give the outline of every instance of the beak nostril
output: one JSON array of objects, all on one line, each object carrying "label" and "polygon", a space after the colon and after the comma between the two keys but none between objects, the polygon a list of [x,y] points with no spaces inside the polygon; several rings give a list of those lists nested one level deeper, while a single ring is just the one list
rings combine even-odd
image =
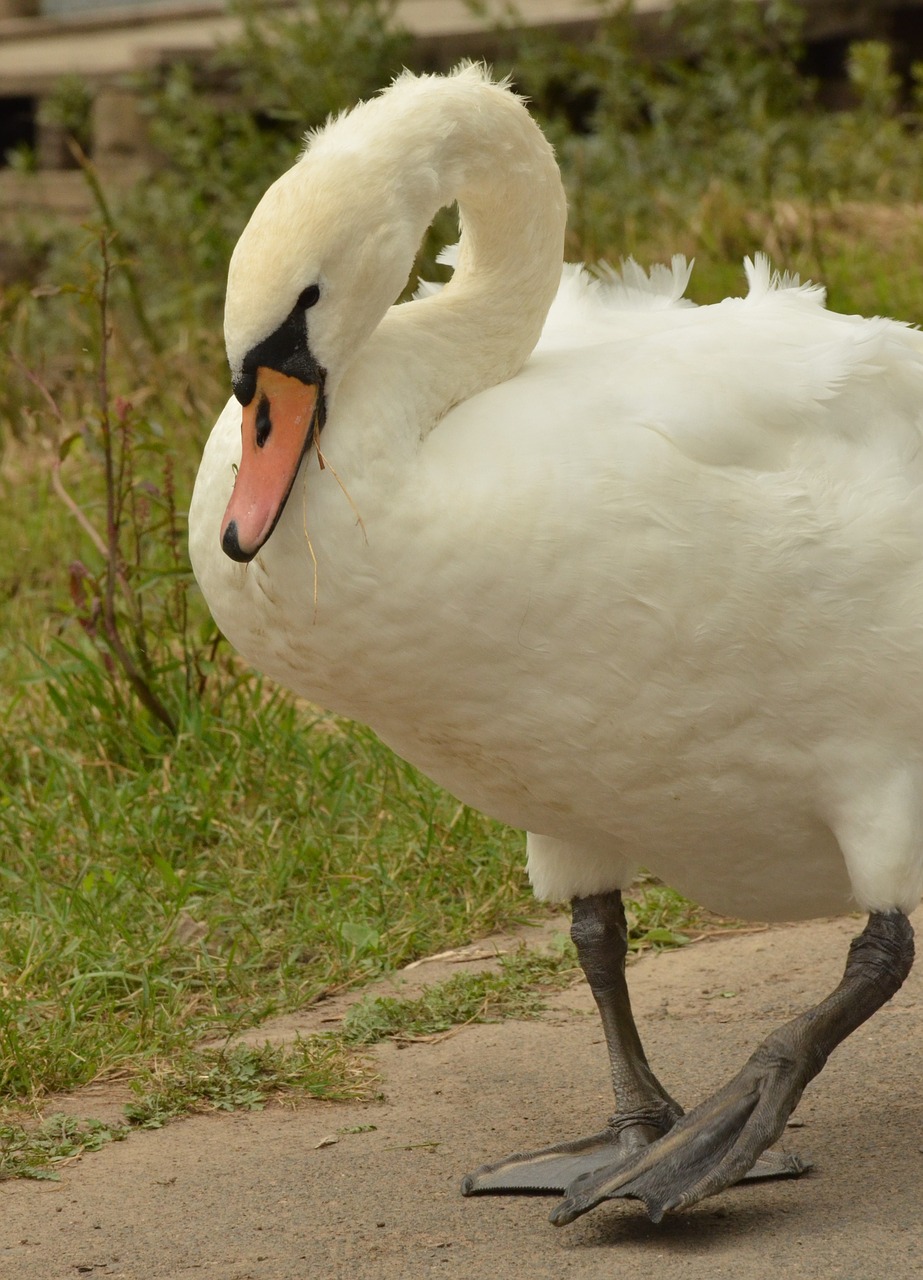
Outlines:
[{"label": "beak nostril", "polygon": [[270,413],[270,404],[268,399],[264,394],[259,401],[255,418],[256,434],[255,438],[257,447],[261,449],[265,446],[272,429],[272,423]]}]

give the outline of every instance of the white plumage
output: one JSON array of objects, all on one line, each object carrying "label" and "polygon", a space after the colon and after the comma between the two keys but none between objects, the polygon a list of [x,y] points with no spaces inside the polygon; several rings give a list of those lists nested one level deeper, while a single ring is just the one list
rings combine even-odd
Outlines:
[{"label": "white plumage", "polygon": [[[309,449],[274,531],[249,564],[232,563],[218,542],[241,451],[241,405],[229,402],[206,447],[190,513],[193,567],[218,624],[249,662],[310,700],[371,725],[388,744],[466,802],[529,832],[529,871],[539,896],[566,900],[618,890],[643,866],[713,910],[763,919],[806,917],[851,909],[909,912],[923,891],[923,337],[905,324],[828,313],[821,288],[774,276],[763,257],[747,263],[748,296],[696,308],[682,298],[689,271],[681,258],[646,275],[633,263],[597,277],[561,264],[565,203],[551,150],[514,95],[470,66],[450,77],[403,77],[382,96],[331,123],[263,199],[236,250],[229,277],[225,335],[235,378],[257,345],[285,325],[301,289],[317,284],[320,296],[296,327],[325,376],[324,470]],[[457,198],[463,231],[453,281],[393,307],[432,214]]]}]

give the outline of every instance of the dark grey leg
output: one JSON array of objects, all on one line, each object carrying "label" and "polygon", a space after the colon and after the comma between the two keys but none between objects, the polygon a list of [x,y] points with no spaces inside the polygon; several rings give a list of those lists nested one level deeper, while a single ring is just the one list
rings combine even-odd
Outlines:
[{"label": "dark grey leg", "polygon": [[625,976],[625,963],[628,947],[627,925],[620,891],[573,900],[571,936],[599,1010],[605,1033],[617,1110],[604,1130],[588,1137],[513,1156],[480,1168],[463,1179],[462,1192],[467,1195],[488,1192],[561,1192],[577,1178],[630,1161],[636,1153],[668,1131],[683,1111],[662,1087],[650,1069],[633,1019]]},{"label": "dark grey leg", "polygon": [[[768,1146],[780,1136],[807,1083],[820,1072],[832,1050],[897,992],[910,970],[913,959],[913,929],[904,913],[871,913],[864,932],[852,942],[843,979],[831,995],[766,1038],[740,1072],[724,1088],[679,1120],[672,1129],[628,1162],[617,1160],[612,1168],[583,1173],[567,1188],[567,1198],[553,1211],[552,1222],[566,1224],[604,1200],[626,1196],[642,1200],[652,1220],[659,1221],[667,1211],[685,1208],[759,1170],[756,1164]],[[804,1167],[794,1158],[789,1158],[792,1167],[775,1171],[797,1173]]]},{"label": "dark grey leg", "polygon": [[628,951],[628,932],[621,892],[614,892],[573,900],[571,934],[583,969],[601,1017],[607,1045],[612,1083],[618,1112],[608,1123],[619,1131],[638,1128],[642,1131],[634,1145],[643,1146],[666,1132],[684,1112],[660,1083],[649,1066],[633,1017],[625,974],[625,964]]}]

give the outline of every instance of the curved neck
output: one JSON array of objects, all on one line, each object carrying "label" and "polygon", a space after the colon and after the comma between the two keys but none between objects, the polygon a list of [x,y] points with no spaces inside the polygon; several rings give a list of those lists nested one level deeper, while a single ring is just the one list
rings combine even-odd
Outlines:
[{"label": "curved neck", "polygon": [[[553,150],[520,101],[506,89],[475,76],[417,81],[419,102],[401,132],[401,168],[390,180],[402,222],[400,240],[414,251],[439,208],[458,201],[461,233],[456,270],[450,282],[438,294],[389,308],[359,355],[358,366],[394,369],[419,440],[452,405],[517,373],[534,348],[560,283],[567,207]],[[405,278],[412,266],[412,259],[403,262]]]},{"label": "curved neck", "polygon": [[[449,76],[401,76],[387,91],[334,121],[312,139],[300,161],[267,190],[243,232],[230,261],[225,319],[229,363],[238,376],[269,336],[306,343],[314,366],[325,371],[331,433],[338,417],[349,435],[362,435],[368,453],[378,411],[381,429],[395,444],[405,423],[407,439],[419,440],[456,403],[515,374],[532,351],[560,282],[566,214],[564,192],[552,149],[518,97],[470,65]],[[437,295],[393,307],[409,276],[420,244],[438,209],[458,201],[461,223],[459,259],[453,280]],[[318,305],[292,326],[293,305],[307,285],[321,295]]]}]

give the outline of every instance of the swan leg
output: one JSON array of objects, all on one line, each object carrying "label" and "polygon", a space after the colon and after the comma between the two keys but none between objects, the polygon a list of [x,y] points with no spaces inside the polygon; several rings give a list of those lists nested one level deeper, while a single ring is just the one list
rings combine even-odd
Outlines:
[{"label": "swan leg", "polygon": [[672,1127],[683,1111],[656,1079],[647,1061],[632,1014],[625,974],[629,935],[620,891],[573,899],[571,935],[603,1022],[617,1111],[600,1133],[510,1157],[481,1167],[463,1180],[462,1191],[467,1195],[489,1192],[562,1192],[578,1178],[628,1162]]},{"label": "swan leg", "polygon": [[[913,959],[913,930],[906,916],[898,911],[872,913],[862,934],[851,943],[843,980],[826,999],[771,1034],[757,1049],[740,1072],[722,1089],[679,1120],[668,1132],[629,1161],[619,1160],[610,1168],[578,1175],[550,1217],[556,1225],[568,1223],[606,1199],[628,1197],[642,1200],[652,1221],[659,1222],[666,1212],[685,1208],[747,1177],[757,1175],[762,1154],[781,1134],[807,1083],[820,1072],[832,1050],[894,995],[910,971]],[[795,1175],[807,1167],[795,1157],[773,1156],[780,1166],[775,1172]]]}]

